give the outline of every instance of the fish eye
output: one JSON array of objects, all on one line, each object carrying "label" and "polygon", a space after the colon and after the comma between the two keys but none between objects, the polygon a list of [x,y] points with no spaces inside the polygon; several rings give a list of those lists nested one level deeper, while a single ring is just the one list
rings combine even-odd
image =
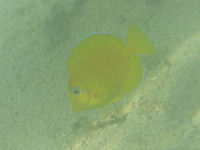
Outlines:
[{"label": "fish eye", "polygon": [[76,87],[72,89],[72,93],[76,95],[78,95],[82,92],[81,91],[80,87]]}]

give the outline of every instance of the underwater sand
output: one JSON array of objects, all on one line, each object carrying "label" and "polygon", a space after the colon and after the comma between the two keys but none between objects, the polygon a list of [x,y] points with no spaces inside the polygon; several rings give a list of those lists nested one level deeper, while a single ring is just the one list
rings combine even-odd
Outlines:
[{"label": "underwater sand", "polygon": [[[196,150],[200,149],[200,49],[200,15],[199,11],[200,1],[196,0],[176,0],[172,1],[152,0],[100,0],[83,0],[41,1],[37,0],[29,1],[0,0],[0,106],[0,150],[97,150]],[[144,80],[141,86],[132,93],[116,103],[102,108],[75,113],[73,112],[67,93],[67,80],[66,59],[71,49],[83,35],[95,32],[110,32],[118,35],[121,39],[125,40],[127,28],[131,21],[141,28],[154,45],[157,53],[153,55],[140,56],[145,72]]]}]

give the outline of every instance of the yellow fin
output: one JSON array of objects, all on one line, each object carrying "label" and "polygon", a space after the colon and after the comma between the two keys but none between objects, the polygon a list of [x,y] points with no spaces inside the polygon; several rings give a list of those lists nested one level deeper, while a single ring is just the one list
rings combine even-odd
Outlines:
[{"label": "yellow fin", "polygon": [[153,46],[151,42],[147,39],[143,32],[136,26],[132,24],[130,24],[128,30],[127,38],[126,43],[126,48],[130,51],[131,51],[132,54],[151,54],[155,52],[153,51],[155,51]]}]

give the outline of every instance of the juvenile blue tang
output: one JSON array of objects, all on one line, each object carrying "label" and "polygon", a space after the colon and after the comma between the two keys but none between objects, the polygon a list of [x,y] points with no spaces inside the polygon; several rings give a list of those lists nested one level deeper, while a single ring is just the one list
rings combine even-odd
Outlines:
[{"label": "juvenile blue tang", "polygon": [[87,37],[80,41],[72,50],[67,59],[68,79],[68,92],[72,105],[73,110],[76,112],[83,110],[104,106],[115,102],[121,98],[126,94],[130,92],[136,88],[140,84],[143,75],[142,66],[137,54],[151,54],[154,52],[154,48],[151,42],[147,39],[143,33],[139,28],[132,24],[129,25],[127,37],[126,41],[126,45],[117,37],[110,34],[94,34]]}]

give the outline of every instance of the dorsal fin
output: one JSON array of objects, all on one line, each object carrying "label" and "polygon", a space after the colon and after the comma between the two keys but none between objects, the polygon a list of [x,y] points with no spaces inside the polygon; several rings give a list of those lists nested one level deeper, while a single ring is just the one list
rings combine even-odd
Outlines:
[{"label": "dorsal fin", "polygon": [[132,24],[130,24],[128,30],[126,44],[126,49],[128,49],[130,53],[135,54],[151,54],[155,52],[153,51],[155,51],[153,46],[151,42],[147,39],[143,32],[136,26]]}]

